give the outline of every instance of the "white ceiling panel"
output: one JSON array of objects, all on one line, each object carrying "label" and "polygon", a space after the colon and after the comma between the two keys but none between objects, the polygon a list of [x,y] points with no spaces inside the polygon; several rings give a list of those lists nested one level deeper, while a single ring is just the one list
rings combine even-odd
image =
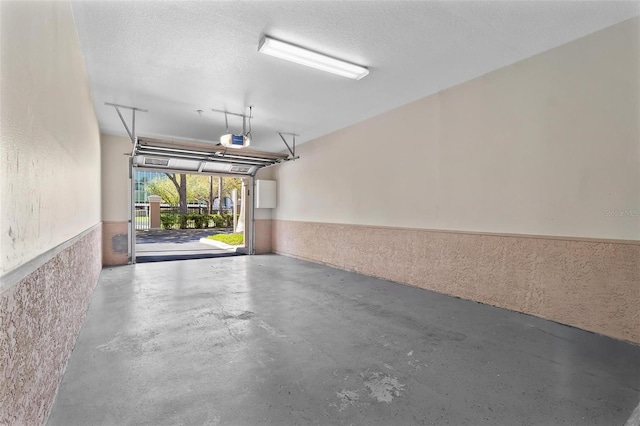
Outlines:
[{"label": "white ceiling panel", "polygon": [[[137,115],[136,126],[139,135],[208,141],[215,141],[225,132],[224,115],[212,112],[212,108],[240,112],[248,105],[254,105],[252,149],[282,152],[284,147],[276,131],[299,133],[299,144],[594,32],[640,14],[640,2],[569,2],[505,1],[501,2],[301,1],[252,1],[156,2],[81,1],[71,3],[86,64],[100,128],[107,133],[127,135],[114,109],[103,104],[107,101],[150,110]],[[354,81],[259,54],[257,49],[260,38],[265,34],[368,67],[371,73],[360,81]],[[241,119],[230,117],[230,131],[240,132]]]}]

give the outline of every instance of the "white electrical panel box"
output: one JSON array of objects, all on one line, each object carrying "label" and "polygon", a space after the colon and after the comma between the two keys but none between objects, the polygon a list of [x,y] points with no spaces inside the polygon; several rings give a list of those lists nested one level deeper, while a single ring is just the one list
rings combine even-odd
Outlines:
[{"label": "white electrical panel box", "polygon": [[276,208],[276,181],[270,180],[256,180],[256,208]]}]

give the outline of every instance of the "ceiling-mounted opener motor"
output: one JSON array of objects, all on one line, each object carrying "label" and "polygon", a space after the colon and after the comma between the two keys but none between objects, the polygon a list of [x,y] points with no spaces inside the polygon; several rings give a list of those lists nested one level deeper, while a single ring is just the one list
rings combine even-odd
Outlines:
[{"label": "ceiling-mounted opener motor", "polygon": [[[248,147],[251,142],[251,128],[252,106],[249,106],[250,115],[234,113],[213,109],[211,111],[223,113],[225,116],[226,132],[228,132],[220,137],[220,144],[225,147],[238,149]],[[240,116],[243,120],[243,125],[242,134],[234,134],[229,132],[228,119],[228,115]],[[247,130],[247,123],[249,129]]]}]

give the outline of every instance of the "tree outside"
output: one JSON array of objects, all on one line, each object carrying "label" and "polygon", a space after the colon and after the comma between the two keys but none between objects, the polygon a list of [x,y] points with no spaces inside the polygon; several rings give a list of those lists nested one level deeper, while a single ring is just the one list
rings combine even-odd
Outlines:
[{"label": "tree outside", "polygon": [[[242,182],[240,178],[225,177],[221,179],[212,176],[184,174],[165,173],[164,176],[159,176],[147,183],[147,192],[150,194],[160,196],[164,202],[173,206],[179,206],[179,212],[183,214],[187,214],[187,205],[195,203],[206,203],[211,208],[214,200],[220,192],[222,197],[230,197],[233,189],[237,189],[239,194],[242,186]],[[219,189],[220,181],[222,185]]]}]

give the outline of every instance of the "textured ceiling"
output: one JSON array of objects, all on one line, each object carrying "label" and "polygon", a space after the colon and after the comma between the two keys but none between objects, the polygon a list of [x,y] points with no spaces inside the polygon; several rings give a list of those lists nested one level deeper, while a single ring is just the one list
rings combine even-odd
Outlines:
[{"label": "textured ceiling", "polygon": [[[296,132],[301,143],[518,61],[640,14],[640,2],[468,2],[326,1],[138,2],[84,1],[71,4],[86,63],[97,115],[102,132],[126,135],[114,109],[103,104],[108,101],[150,110],[138,114],[136,124],[138,135],[217,141],[224,130],[224,115],[212,112],[212,108],[241,112],[249,105],[254,105],[252,149],[279,151],[285,149],[276,132]],[[350,80],[260,54],[256,51],[260,39],[265,34],[369,67],[371,74],[359,81]],[[242,120],[230,117],[230,131],[240,132]]]}]

